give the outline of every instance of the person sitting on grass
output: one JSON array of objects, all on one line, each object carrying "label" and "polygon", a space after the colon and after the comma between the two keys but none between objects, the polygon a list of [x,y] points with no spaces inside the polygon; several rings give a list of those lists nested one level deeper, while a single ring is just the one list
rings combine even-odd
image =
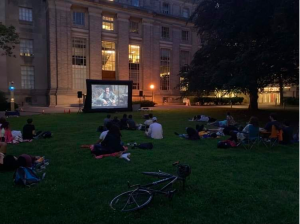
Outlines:
[{"label": "person sitting on grass", "polygon": [[102,132],[100,135],[99,139],[96,144],[100,144],[105,138],[107,134],[108,133],[110,128],[111,128],[112,124],[111,122],[108,122],[106,125],[107,130]]},{"label": "person sitting on grass", "polygon": [[144,124],[146,127],[147,129],[153,122],[152,118],[148,117],[150,116],[148,115],[145,116],[146,122],[145,120]]},{"label": "person sitting on grass", "polygon": [[13,137],[10,129],[9,122],[5,121],[1,126],[0,131],[0,141],[3,142],[8,143],[12,143],[13,139]]},{"label": "person sitting on grass", "polygon": [[6,154],[7,150],[7,144],[4,142],[0,142],[0,153]]},{"label": "person sitting on grass", "polygon": [[175,135],[178,135],[180,137],[191,140],[199,140],[200,138],[197,130],[194,129],[190,127],[187,127],[186,130],[187,134],[179,134],[176,132],[175,131]]},{"label": "person sitting on grass", "polygon": [[123,130],[128,128],[127,123],[128,118],[127,120],[127,114],[123,114],[123,117],[120,122],[120,129]]},{"label": "person sitting on grass", "polygon": [[127,150],[126,149],[122,144],[121,139],[121,135],[122,137],[120,130],[118,126],[112,124],[104,139],[101,143],[102,144],[98,144],[99,140],[96,145],[89,146],[91,145],[83,145],[80,147],[85,148],[90,148],[92,153],[96,156],[105,155],[110,155],[114,154],[114,156],[125,159],[125,160],[130,161],[130,153],[123,153]]},{"label": "person sitting on grass", "polygon": [[6,122],[6,119],[3,117],[1,117],[0,120],[0,129],[2,125],[2,124]]},{"label": "person sitting on grass", "polygon": [[163,132],[162,125],[157,122],[157,118],[155,117],[153,117],[152,120],[153,122],[149,127],[148,131],[145,132],[145,135],[148,137],[155,139],[163,139]]},{"label": "person sitting on grass", "polygon": [[272,126],[274,125],[277,130],[281,130],[282,128],[282,127],[281,123],[277,121],[277,114],[273,113],[271,113],[269,117],[270,121],[270,122],[267,123],[264,128],[266,131],[271,132]]},{"label": "person sitting on grass", "polygon": [[288,144],[292,143],[293,139],[293,130],[291,126],[290,127],[290,122],[288,120],[284,120],[282,128],[283,132],[283,139],[282,144]]},{"label": "person sitting on grass", "polygon": [[133,117],[134,116],[130,115],[129,114],[127,122],[128,126],[128,129],[131,130],[136,130],[137,128],[137,126],[134,120],[133,121]]},{"label": "person sitting on grass", "polygon": [[112,121],[111,120],[112,125],[114,125],[118,127],[120,130],[121,126],[121,125],[120,121],[116,115]]},{"label": "person sitting on grass", "polygon": [[36,135],[35,130],[35,126],[33,125],[33,121],[32,119],[28,119],[27,122],[27,123],[28,124],[24,125],[23,130],[23,139],[26,140],[32,140]]},{"label": "person sitting on grass", "polygon": [[107,122],[108,123],[112,121],[111,116],[109,113],[106,118],[105,117],[103,125],[105,130],[108,130],[107,126]]}]

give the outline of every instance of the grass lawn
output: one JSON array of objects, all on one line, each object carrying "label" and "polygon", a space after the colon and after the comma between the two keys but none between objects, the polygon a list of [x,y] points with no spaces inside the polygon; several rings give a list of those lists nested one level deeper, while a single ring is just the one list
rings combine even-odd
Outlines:
[{"label": "grass lawn", "polygon": [[[189,117],[198,114],[204,114],[220,119],[224,119],[227,109],[187,109],[154,112],[164,129],[164,140],[152,140],[146,139],[141,131],[122,131],[123,142],[153,142],[154,150],[131,149],[131,162],[116,158],[94,159],[88,149],[80,149],[80,144],[87,144],[96,142],[99,136],[95,129],[101,124],[106,114],[81,114],[37,115],[32,117],[38,130],[51,130],[54,134],[54,138],[37,140],[31,143],[25,143],[8,146],[8,154],[18,155],[24,153],[35,155],[43,155],[52,160],[46,170],[47,174],[45,179],[39,184],[31,188],[24,188],[15,186],[12,181],[13,172],[0,173],[0,223],[128,223],[132,224],[165,223],[194,223],[299,223],[299,145],[281,146],[271,149],[261,148],[250,150],[240,148],[230,149],[216,149],[218,139],[208,139],[197,141],[184,140],[174,135],[174,131],[181,133],[185,132],[185,127],[190,126],[194,127],[196,123],[187,121]],[[124,213],[114,212],[109,206],[109,202],[117,195],[127,190],[127,181],[133,184],[146,183],[156,179],[152,177],[141,175],[142,171],[156,171],[161,170],[167,172],[175,171],[171,164],[177,160],[189,164],[192,168],[192,173],[187,181],[186,192],[182,191],[179,184],[175,186],[178,190],[171,201],[162,195],[157,195],[146,209],[130,213]],[[252,114],[245,110],[231,109],[232,114],[237,121],[244,125]],[[13,130],[21,130],[28,117],[8,118]],[[281,118],[290,118],[297,126],[299,112],[277,111]],[[261,127],[267,122],[270,111],[260,111],[255,115],[259,116]],[[142,122],[142,113],[132,113],[137,122]]]}]

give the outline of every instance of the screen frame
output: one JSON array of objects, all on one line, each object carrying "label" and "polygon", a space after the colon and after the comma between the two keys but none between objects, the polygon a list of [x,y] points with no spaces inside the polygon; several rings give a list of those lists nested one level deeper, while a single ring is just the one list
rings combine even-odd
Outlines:
[{"label": "screen frame", "polygon": [[[89,112],[87,113],[96,112],[109,112],[128,111],[132,111],[132,86],[133,82],[129,80],[97,80],[87,79],[86,81],[87,93],[84,106],[83,112]],[[127,107],[119,108],[100,108],[92,109],[92,85],[127,85],[128,87],[128,102]]]}]

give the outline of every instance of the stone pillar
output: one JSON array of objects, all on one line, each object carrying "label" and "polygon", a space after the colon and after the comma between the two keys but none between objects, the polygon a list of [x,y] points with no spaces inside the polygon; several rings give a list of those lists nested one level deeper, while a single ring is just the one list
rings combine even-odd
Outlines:
[{"label": "stone pillar", "polygon": [[129,15],[123,14],[118,13],[117,18],[118,23],[117,27],[118,31],[118,41],[117,46],[118,62],[117,67],[118,65],[117,72],[117,77],[115,77],[119,80],[129,80],[129,59],[128,61],[129,53]]},{"label": "stone pillar", "polygon": [[181,33],[181,28],[176,26],[174,26],[173,31],[173,43],[171,57],[171,67],[170,86],[170,90],[171,90],[173,94],[179,94],[179,88],[177,88],[177,84],[178,85],[180,80],[179,76],[180,66],[180,51]]},{"label": "stone pillar", "polygon": [[59,2],[49,1],[48,19],[49,23],[49,57],[50,91],[50,106],[54,106],[61,103],[58,99],[58,95],[62,95],[65,94],[72,89],[72,44],[71,27],[72,25],[70,8],[71,4],[64,2]]},{"label": "stone pillar", "polygon": [[158,96],[157,94],[160,92],[160,47],[161,29],[161,24],[157,22],[155,22],[153,28],[153,36],[152,41],[153,45],[152,50],[152,62],[153,60],[152,67],[152,78],[151,76],[152,81],[155,86],[155,92],[157,97],[154,97],[157,99],[155,102],[159,101],[157,100]]},{"label": "stone pillar", "polygon": [[[142,45],[141,54],[142,70],[143,72],[142,77],[143,75],[143,80],[141,88],[145,91],[150,91],[150,84],[152,84],[154,80],[153,79],[153,67],[152,54],[153,56],[152,50],[153,52],[152,45],[153,25],[153,20],[143,19],[142,31],[143,35]],[[154,84],[156,90],[157,88],[158,87]]]},{"label": "stone pillar", "polygon": [[90,68],[90,79],[98,79],[98,80],[102,79],[102,42],[101,38],[102,26],[102,10],[94,8],[89,8],[89,52],[90,58],[89,56]]}]

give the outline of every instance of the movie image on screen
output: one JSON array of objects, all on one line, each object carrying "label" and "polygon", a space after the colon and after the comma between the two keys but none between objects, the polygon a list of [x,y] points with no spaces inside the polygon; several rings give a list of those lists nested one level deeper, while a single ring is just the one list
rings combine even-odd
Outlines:
[{"label": "movie image on screen", "polygon": [[92,102],[91,109],[96,109],[123,108],[127,108],[128,106],[128,85],[108,85],[96,84],[92,84],[91,87]]}]

